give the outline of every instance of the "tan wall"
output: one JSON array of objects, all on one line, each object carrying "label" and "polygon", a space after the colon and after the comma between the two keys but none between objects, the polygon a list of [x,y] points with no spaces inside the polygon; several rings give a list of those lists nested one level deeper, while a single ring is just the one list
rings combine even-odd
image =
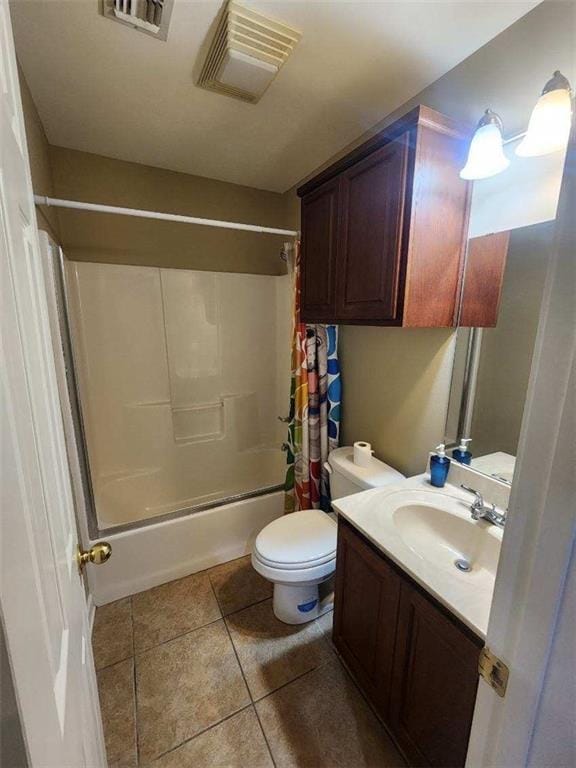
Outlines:
[{"label": "tan wall", "polygon": [[[60,209],[58,213],[63,247],[68,258],[73,260],[233,272],[244,272],[276,275],[285,273],[285,264],[278,256],[285,237],[96,213]],[[286,202],[282,195],[204,178],[58,147],[50,147],[50,157],[53,170],[55,197],[76,200],[284,228],[286,224]]]},{"label": "tan wall", "polygon": [[[19,67],[19,77],[24,116],[26,136],[30,163],[33,189],[36,194],[52,196],[54,192],[52,172],[50,163],[49,146],[45,132],[21,69]],[[39,227],[48,230],[55,241],[59,242],[59,225],[56,211],[37,207],[37,214]]]},{"label": "tan wall", "polygon": [[[405,473],[412,474],[423,471],[429,451],[443,438],[448,403],[455,334],[449,330],[417,330],[359,327],[342,327],[340,349],[343,365],[343,442],[367,440],[372,443],[378,457],[388,461]],[[506,134],[511,135],[524,129],[532,107],[546,79],[559,67],[574,82],[573,18],[575,3],[546,2],[540,5],[445,75],[378,123],[373,129],[324,163],[310,177],[416,105],[421,103],[471,124],[475,123],[488,105],[503,116]],[[298,226],[299,214],[294,188],[286,193],[286,207],[292,213],[291,226]]]},{"label": "tan wall", "polygon": [[343,443],[348,444],[360,439],[370,441],[377,455],[408,476],[424,471],[427,450],[434,447],[442,437],[446,418],[447,394],[450,383],[454,333],[446,329],[384,329],[375,327],[341,326],[340,345],[343,376]]},{"label": "tan wall", "polygon": [[[290,215],[286,197],[280,194],[85,153],[49,145],[46,135],[22,72],[19,72],[33,187],[36,194],[75,200],[146,209],[290,229]],[[48,230],[54,239],[62,244],[67,257],[73,260],[206,270],[277,275],[286,273],[284,262],[278,257],[285,237],[92,213],[87,213],[39,206],[37,210],[39,226]]]}]

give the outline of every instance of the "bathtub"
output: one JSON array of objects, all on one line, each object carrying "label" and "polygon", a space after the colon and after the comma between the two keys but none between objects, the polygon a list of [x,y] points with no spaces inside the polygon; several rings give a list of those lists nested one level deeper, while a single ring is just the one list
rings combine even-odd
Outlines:
[{"label": "bathtub", "polygon": [[117,532],[112,529],[106,532],[105,537],[112,547],[112,558],[101,567],[91,568],[90,583],[94,605],[99,606],[250,553],[255,537],[264,526],[284,513],[284,491],[275,491],[169,519]]}]

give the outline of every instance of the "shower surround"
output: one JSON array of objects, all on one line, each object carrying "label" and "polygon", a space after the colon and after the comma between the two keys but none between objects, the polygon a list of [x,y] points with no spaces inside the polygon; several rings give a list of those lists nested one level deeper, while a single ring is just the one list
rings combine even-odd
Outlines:
[{"label": "shower surround", "polygon": [[66,263],[66,281],[75,360],[98,527],[101,531],[177,512],[193,511],[262,493],[283,484],[285,461],[280,447],[287,429],[277,416],[286,417],[289,397],[290,277],[208,272],[77,262]]}]

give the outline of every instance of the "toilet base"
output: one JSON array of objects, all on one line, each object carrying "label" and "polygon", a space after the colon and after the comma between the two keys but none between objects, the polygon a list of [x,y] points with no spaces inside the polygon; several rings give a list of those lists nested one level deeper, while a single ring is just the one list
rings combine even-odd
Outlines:
[{"label": "toilet base", "polygon": [[334,597],[334,576],[332,575],[320,583],[290,584],[274,583],[273,610],[276,618],[285,623],[294,625],[308,622],[313,620],[332,609]]}]

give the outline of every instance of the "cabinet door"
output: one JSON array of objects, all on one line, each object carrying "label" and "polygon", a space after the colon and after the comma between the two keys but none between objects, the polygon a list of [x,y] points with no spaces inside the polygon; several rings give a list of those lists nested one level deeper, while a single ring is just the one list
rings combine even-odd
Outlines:
[{"label": "cabinet door", "polygon": [[323,185],[318,189],[304,197],[302,201],[302,274],[301,297],[301,317],[304,322],[333,322],[335,318],[335,295],[337,260],[339,197],[339,179],[337,178]]},{"label": "cabinet door", "polygon": [[393,324],[401,321],[401,302],[399,293],[402,267],[403,227],[407,183],[408,133],[349,168],[342,176],[341,206],[341,250],[339,256],[337,308],[340,319],[358,322],[375,321]]},{"label": "cabinet door", "polygon": [[398,630],[394,664],[390,719],[393,732],[413,766],[455,767],[464,765],[472,719],[478,681],[477,667],[481,641],[455,622],[418,590],[404,581],[401,590]]},{"label": "cabinet door", "polygon": [[468,247],[461,303],[459,325],[466,327],[495,327],[497,323],[510,235],[509,230],[473,238],[468,241]]},{"label": "cabinet door", "polygon": [[336,646],[349,667],[384,718],[387,714],[392,671],[392,663],[400,589],[400,578],[390,566],[342,520],[339,524],[335,596],[335,609],[333,639]]}]

